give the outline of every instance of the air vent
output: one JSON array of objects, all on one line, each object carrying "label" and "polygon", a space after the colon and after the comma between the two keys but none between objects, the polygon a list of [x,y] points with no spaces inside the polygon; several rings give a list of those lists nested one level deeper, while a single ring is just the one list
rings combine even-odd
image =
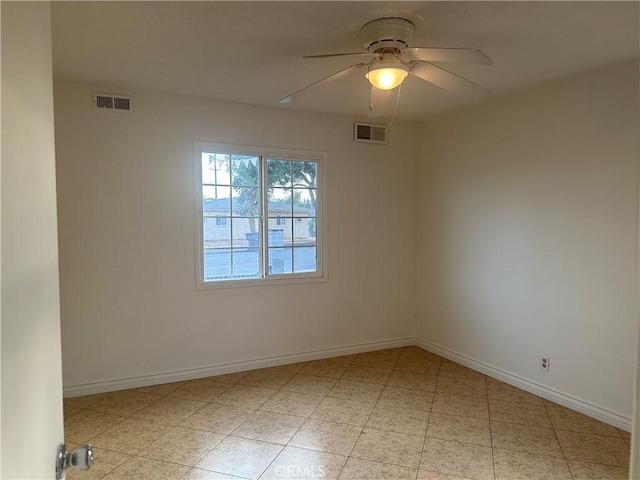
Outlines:
[{"label": "air vent", "polygon": [[94,108],[101,110],[108,110],[125,113],[132,113],[133,109],[133,97],[129,96],[103,93],[97,93],[93,92],[93,102]]},{"label": "air vent", "polygon": [[354,141],[359,142],[381,144],[387,144],[387,127],[383,125],[367,124],[355,122],[354,125]]}]

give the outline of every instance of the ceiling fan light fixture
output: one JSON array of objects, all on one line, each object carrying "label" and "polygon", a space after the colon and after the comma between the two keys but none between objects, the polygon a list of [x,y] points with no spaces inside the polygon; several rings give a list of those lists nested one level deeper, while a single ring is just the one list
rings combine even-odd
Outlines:
[{"label": "ceiling fan light fixture", "polygon": [[404,64],[396,63],[390,65],[382,63],[372,67],[365,75],[369,82],[376,88],[383,90],[390,90],[395,88],[401,84],[408,75],[409,70]]}]

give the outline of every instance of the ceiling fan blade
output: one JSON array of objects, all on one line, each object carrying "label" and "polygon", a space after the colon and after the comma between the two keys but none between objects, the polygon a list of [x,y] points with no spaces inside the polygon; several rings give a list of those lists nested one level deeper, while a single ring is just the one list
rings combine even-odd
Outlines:
[{"label": "ceiling fan blade", "polygon": [[328,54],[312,55],[308,55],[301,57],[304,58],[324,58],[337,57],[350,56],[373,57],[378,56],[378,54],[374,53],[365,53],[357,52],[355,53],[344,53]]},{"label": "ceiling fan blade", "polygon": [[425,62],[415,61],[409,64],[410,68],[410,73],[426,81],[451,92],[468,98],[474,100],[481,100],[489,96],[493,91],[461,77],[440,67]]},{"label": "ceiling fan blade", "polygon": [[459,63],[466,63],[488,65],[493,65],[492,61],[482,50],[467,48],[440,48],[416,47],[414,48],[407,48],[403,51],[417,60],[432,62]]},{"label": "ceiling fan blade", "polygon": [[352,65],[333,74],[309,85],[300,90],[299,90],[288,96],[281,99],[279,103],[290,103],[301,96],[307,93],[314,88],[338,79],[343,77],[356,70],[368,64],[364,63],[361,63]]}]

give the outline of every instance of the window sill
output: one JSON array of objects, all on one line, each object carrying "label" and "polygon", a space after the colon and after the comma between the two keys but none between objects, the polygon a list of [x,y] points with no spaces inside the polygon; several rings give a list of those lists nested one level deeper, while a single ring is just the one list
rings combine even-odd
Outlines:
[{"label": "window sill", "polygon": [[272,286],[291,285],[328,282],[327,276],[314,274],[306,276],[301,275],[293,277],[292,276],[281,278],[260,278],[241,280],[228,280],[204,282],[199,282],[195,288],[199,291],[235,288],[258,287]]}]

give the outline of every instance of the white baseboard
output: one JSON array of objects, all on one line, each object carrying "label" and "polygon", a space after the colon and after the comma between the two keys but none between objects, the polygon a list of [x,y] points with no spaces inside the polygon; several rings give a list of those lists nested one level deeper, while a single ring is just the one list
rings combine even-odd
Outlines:
[{"label": "white baseboard", "polygon": [[632,422],[631,418],[595,405],[559,391],[544,386],[508,372],[476,360],[448,349],[421,339],[417,337],[413,344],[423,349],[489,376],[558,404],[579,412],[608,424],[629,432],[631,431]]},{"label": "white baseboard", "polygon": [[415,340],[412,336],[390,340],[355,344],[332,348],[304,352],[293,354],[267,357],[245,361],[228,363],[192,369],[117,379],[112,380],[64,386],[63,393],[64,398],[116,391],[120,390],[189,380],[250,370],[287,364],[321,359],[344,355],[354,354],[383,349],[411,346],[415,344]]}]

